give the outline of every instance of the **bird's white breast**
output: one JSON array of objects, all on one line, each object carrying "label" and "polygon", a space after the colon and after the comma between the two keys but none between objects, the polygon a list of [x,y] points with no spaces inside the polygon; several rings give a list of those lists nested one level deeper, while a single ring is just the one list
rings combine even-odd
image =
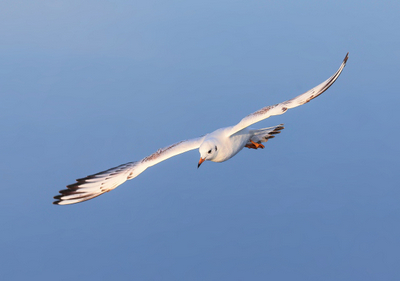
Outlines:
[{"label": "bird's white breast", "polygon": [[231,158],[236,155],[239,151],[243,149],[243,148],[250,138],[250,134],[248,129],[243,130],[239,133],[231,136],[229,134],[231,127],[226,127],[228,128],[223,128],[215,131],[209,135],[215,138],[219,144],[217,144],[218,150],[218,156],[210,161],[217,162],[223,162]]}]

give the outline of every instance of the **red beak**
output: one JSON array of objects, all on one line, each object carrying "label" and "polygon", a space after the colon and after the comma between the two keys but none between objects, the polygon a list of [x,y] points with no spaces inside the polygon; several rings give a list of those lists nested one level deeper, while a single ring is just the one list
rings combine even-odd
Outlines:
[{"label": "red beak", "polygon": [[199,162],[198,163],[198,168],[199,168],[201,164],[205,161],[205,158],[200,158]]}]

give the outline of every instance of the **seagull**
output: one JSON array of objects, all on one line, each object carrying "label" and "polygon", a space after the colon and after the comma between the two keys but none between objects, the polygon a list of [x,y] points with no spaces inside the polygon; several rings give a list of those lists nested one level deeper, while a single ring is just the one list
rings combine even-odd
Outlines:
[{"label": "seagull", "polygon": [[82,178],[76,180],[76,183],[67,186],[67,189],[59,191],[60,195],[54,196],[55,201],[52,203],[58,205],[64,205],[73,204],[89,200],[114,189],[125,182],[136,177],[148,168],[157,164],[167,159],[194,149],[199,149],[200,157],[198,164],[198,169],[204,161],[223,162],[233,157],[245,147],[251,149],[263,149],[266,142],[284,129],[283,124],[267,128],[259,129],[248,128],[250,126],[271,116],[284,114],[288,109],[305,104],[317,97],[327,90],[338,78],[345,66],[348,59],[348,52],[341,65],[334,75],[310,90],[292,99],[273,105],[264,107],[245,117],[237,124],[233,126],[218,129],[213,132],[197,138],[181,141],[160,149],[139,161],[131,162]]}]

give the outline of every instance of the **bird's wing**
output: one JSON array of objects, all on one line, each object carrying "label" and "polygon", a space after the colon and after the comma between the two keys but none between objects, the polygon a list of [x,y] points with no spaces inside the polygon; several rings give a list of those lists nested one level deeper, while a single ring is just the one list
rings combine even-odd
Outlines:
[{"label": "bird's wing", "polygon": [[67,186],[67,189],[61,190],[59,195],[55,196],[53,204],[62,205],[78,203],[91,199],[116,188],[127,180],[134,178],[148,168],[167,159],[172,157],[194,149],[199,148],[205,136],[203,136],[198,138],[182,141],[161,149],[137,162],[130,162],[101,172],[96,174],[90,175],[84,178],[78,179],[76,183]]},{"label": "bird's wing", "polygon": [[333,75],[325,81],[312,89],[294,98],[281,103],[265,107],[243,118],[237,125],[233,126],[230,135],[232,135],[247,127],[251,125],[267,118],[274,115],[279,115],[285,113],[288,109],[296,107],[304,104],[319,96],[325,91],[334,83],[341,73],[346,64],[348,57],[348,53],[347,53],[341,65],[334,75]]}]

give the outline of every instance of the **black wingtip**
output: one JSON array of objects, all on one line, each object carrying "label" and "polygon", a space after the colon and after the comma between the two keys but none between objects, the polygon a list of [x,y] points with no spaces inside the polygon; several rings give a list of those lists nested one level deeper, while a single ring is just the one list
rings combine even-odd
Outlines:
[{"label": "black wingtip", "polygon": [[343,61],[345,63],[347,63],[349,53],[348,51]]}]

